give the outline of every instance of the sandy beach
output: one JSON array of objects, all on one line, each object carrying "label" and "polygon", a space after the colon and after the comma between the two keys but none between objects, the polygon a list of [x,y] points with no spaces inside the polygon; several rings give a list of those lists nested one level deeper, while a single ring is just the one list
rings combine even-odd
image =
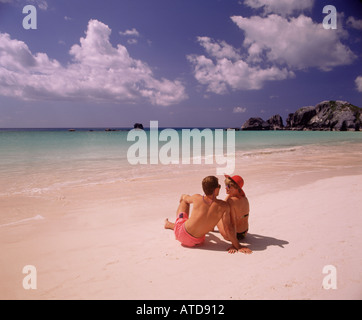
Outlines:
[{"label": "sandy beach", "polygon": [[[287,154],[265,154],[244,160],[236,169],[245,179],[245,190],[251,206],[249,233],[244,243],[253,251],[252,255],[237,254],[231,255],[226,252],[229,245],[217,231],[208,234],[204,245],[191,249],[182,247],[174,238],[172,231],[163,229],[164,218],[174,219],[178,200],[182,193],[201,193],[200,181],[207,173],[214,174],[214,170],[205,166],[172,176],[164,175],[155,180],[131,179],[126,182],[116,182],[105,185],[69,186],[41,197],[18,195],[4,197],[0,204],[0,210],[6,210],[14,214],[27,211],[32,218],[13,222],[3,222],[0,228],[0,268],[1,272],[0,299],[251,299],[362,299],[361,249],[362,241],[361,231],[362,220],[360,198],[362,191],[362,169],[359,152],[334,154],[333,158],[326,153],[310,154],[297,149]],[[28,265],[36,267],[36,289],[24,290],[23,279],[28,275],[23,273],[23,268]],[[327,289],[322,285],[331,274],[322,272],[327,265],[336,269],[336,289]],[[225,198],[224,187],[219,198]]]},{"label": "sandy beach", "polygon": [[[145,305],[160,304],[155,308],[165,319],[170,313],[161,306],[191,302],[225,306],[225,316],[242,315],[244,300],[362,300],[362,1],[269,0],[205,1],[161,0],[116,1],[84,0],[70,1],[29,0],[0,0],[0,300],[119,300],[137,315],[148,315]],[[237,306],[237,310],[227,310],[227,305]],[[143,311],[134,310],[138,303]]]}]

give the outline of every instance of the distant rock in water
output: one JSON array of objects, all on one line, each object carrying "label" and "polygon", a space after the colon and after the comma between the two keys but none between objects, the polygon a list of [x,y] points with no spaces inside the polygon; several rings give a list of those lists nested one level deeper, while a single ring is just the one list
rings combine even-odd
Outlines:
[{"label": "distant rock in water", "polygon": [[260,117],[255,117],[257,118],[251,118],[244,123],[241,128],[243,130],[270,130],[270,125]]},{"label": "distant rock in water", "polygon": [[284,128],[282,117],[279,115],[274,115],[268,120],[267,121],[267,122],[270,126],[270,130],[283,130]]},{"label": "distant rock in water", "polygon": [[279,115],[273,115],[269,120],[265,121],[263,119],[259,117],[255,118],[251,118],[244,123],[241,128],[243,130],[282,130],[284,127],[282,117]]},{"label": "distant rock in water", "polygon": [[284,127],[282,119],[280,115],[274,115],[269,120],[265,121],[259,117],[255,118],[251,118],[244,123],[241,128],[243,130],[298,130],[331,131],[360,131],[362,124],[362,109],[347,102],[343,101],[324,101],[314,106],[309,106],[300,108],[295,113],[290,113],[286,121],[286,126]]},{"label": "distant rock in water", "polygon": [[144,130],[143,124],[141,123],[135,123],[134,125],[134,129],[140,129]]},{"label": "distant rock in water", "polygon": [[362,120],[362,109],[344,101],[324,101],[314,106],[299,108],[295,113],[288,114],[286,129],[291,130],[308,130],[331,131],[359,131]]},{"label": "distant rock in water", "polygon": [[299,109],[294,113],[289,114],[289,115],[286,121],[286,129],[302,130],[307,127],[308,124],[311,118],[312,119],[316,114],[316,112],[315,107],[311,106],[309,107],[303,107]]}]

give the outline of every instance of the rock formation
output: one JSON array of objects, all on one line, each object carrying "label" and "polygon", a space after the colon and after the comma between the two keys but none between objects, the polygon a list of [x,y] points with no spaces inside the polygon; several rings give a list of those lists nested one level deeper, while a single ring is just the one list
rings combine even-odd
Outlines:
[{"label": "rock formation", "polygon": [[282,119],[280,115],[275,115],[266,121],[260,118],[251,118],[244,123],[241,128],[243,130],[306,130],[333,131],[359,131],[362,123],[362,109],[344,101],[324,101],[314,106],[303,107],[292,113],[290,113],[286,121],[286,126],[284,127]]},{"label": "rock formation", "polygon": [[134,129],[139,129],[143,130],[144,128],[142,123],[135,123],[134,125]]},{"label": "rock formation", "polygon": [[344,101],[324,101],[313,107],[305,107],[298,109],[295,113],[289,114],[287,121],[286,129],[293,130],[311,130],[334,131],[359,131],[362,120],[362,109]]},{"label": "rock formation", "polygon": [[283,130],[284,127],[282,117],[279,115],[274,115],[268,120],[267,121],[267,122],[270,126],[270,130]]},{"label": "rock formation", "polygon": [[257,118],[251,118],[245,122],[241,128],[243,130],[270,130],[270,125],[265,121],[261,118],[259,117]]},{"label": "rock formation", "polygon": [[265,121],[261,118],[259,117],[255,118],[251,118],[245,122],[241,128],[243,130],[281,130],[284,128],[283,121],[280,115],[273,115],[269,120]]}]

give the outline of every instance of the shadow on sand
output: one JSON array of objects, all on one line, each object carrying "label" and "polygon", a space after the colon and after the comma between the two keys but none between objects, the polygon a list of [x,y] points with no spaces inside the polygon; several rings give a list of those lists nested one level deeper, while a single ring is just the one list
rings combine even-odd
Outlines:
[{"label": "shadow on sand", "polygon": [[[248,233],[245,239],[240,244],[246,246],[253,251],[261,251],[266,250],[270,246],[278,246],[282,248],[290,242],[278,239],[271,237]],[[211,232],[206,235],[205,243],[201,246],[197,246],[196,248],[205,250],[220,251],[226,251],[231,245],[231,243],[221,239],[214,234],[216,232]]]}]

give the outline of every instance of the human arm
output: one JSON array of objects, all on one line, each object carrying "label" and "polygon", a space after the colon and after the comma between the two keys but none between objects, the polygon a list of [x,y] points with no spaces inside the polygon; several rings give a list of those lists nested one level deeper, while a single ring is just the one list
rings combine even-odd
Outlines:
[{"label": "human arm", "polygon": [[225,238],[232,242],[232,248],[231,246],[228,250],[229,253],[234,253],[238,251],[240,247],[240,245],[237,239],[235,225],[232,220],[231,210],[229,205],[227,202],[227,205],[225,209],[225,211],[222,217],[223,233],[225,233],[224,239]]}]

